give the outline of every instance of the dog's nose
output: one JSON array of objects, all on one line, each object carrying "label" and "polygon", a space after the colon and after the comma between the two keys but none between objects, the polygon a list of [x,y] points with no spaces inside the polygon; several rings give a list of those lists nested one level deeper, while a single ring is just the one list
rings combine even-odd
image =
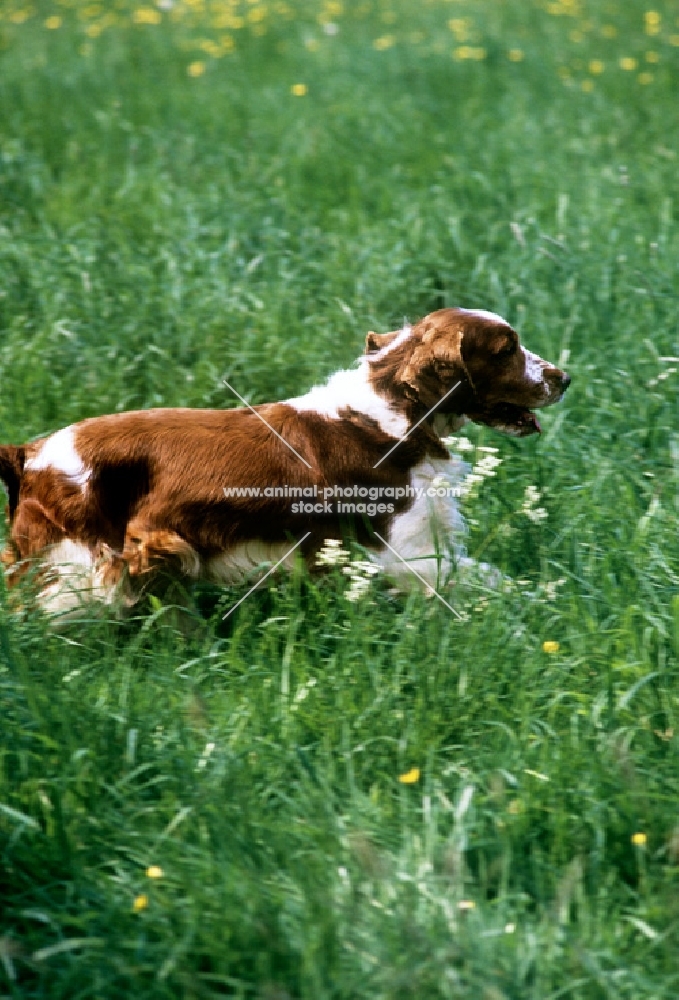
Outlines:
[{"label": "dog's nose", "polygon": [[571,377],[567,373],[563,372],[561,374],[561,385],[562,391],[567,390],[571,383]]}]

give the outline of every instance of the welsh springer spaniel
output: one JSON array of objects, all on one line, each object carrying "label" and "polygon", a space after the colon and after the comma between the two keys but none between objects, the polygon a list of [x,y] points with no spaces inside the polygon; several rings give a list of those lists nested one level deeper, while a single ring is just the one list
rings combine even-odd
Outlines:
[{"label": "welsh springer spaniel", "polygon": [[[234,583],[245,579],[265,563],[276,563],[298,546],[310,564],[326,538],[344,538],[348,529],[398,583],[409,576],[409,566],[432,587],[465,556],[460,540],[464,525],[452,490],[431,489],[432,483],[459,481],[463,463],[447,451],[440,436],[458,430],[468,418],[519,438],[541,431],[533,410],[559,402],[570,382],[570,376],[521,346],[516,332],[498,314],[447,307],[393,333],[368,333],[365,353],[353,369],[335,373],[326,384],[283,402],[225,410],[153,409],[89,418],[26,445],[0,447],[0,476],[8,490],[10,535],[2,556],[11,586],[31,566],[36,572],[40,604],[50,613],[73,610],[86,598],[109,604],[131,604],[159,577]],[[384,502],[353,506],[345,498],[378,498]]]}]

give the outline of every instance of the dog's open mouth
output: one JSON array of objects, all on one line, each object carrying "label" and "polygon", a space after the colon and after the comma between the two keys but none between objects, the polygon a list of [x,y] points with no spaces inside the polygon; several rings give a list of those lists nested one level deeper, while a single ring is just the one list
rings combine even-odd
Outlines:
[{"label": "dog's open mouth", "polygon": [[484,424],[497,430],[515,437],[522,437],[541,432],[542,428],[534,412],[527,408],[523,408],[513,404],[503,403],[494,405],[491,409],[474,414],[469,414],[470,419],[477,423]]}]

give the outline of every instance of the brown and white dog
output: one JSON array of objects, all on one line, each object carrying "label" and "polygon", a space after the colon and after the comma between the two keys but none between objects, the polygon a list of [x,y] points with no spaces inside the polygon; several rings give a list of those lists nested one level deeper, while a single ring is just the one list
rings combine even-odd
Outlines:
[{"label": "brown and white dog", "polygon": [[[442,543],[448,570],[464,555],[460,540],[464,526],[455,497],[435,498],[425,495],[432,482],[459,481],[465,465],[442,445],[441,434],[455,432],[468,418],[521,438],[541,430],[532,410],[558,402],[571,381],[567,374],[523,348],[515,331],[498,314],[448,307],[396,332],[367,335],[365,354],[353,369],[335,373],[326,384],[283,402],[227,410],[153,409],[89,418],[25,445],[0,447],[0,476],[8,490],[10,534],[3,556],[10,586],[31,566],[36,572],[40,603],[49,613],[71,611],[85,599],[130,605],[159,574],[232,583],[246,579],[257,567],[278,561],[308,532],[301,549],[310,562],[326,538],[343,538],[348,526],[393,578],[409,576],[402,557],[430,584],[440,580]],[[337,514],[337,503],[307,504],[315,510],[300,516],[290,498],[297,492],[318,498],[351,486],[381,491],[382,502],[371,517]]]}]

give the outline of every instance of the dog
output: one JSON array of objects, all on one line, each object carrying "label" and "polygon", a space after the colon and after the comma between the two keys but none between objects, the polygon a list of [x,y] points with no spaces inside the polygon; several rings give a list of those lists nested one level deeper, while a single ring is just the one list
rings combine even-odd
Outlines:
[{"label": "dog", "polygon": [[517,334],[500,315],[483,310],[446,307],[394,332],[367,334],[365,352],[353,369],[336,372],[326,384],[286,401],[223,410],[179,408],[150,409],[88,418],[28,444],[0,446],[0,474],[8,493],[9,537],[2,556],[10,588],[29,570],[35,575],[38,604],[50,614],[70,612],[86,601],[129,607],[162,578],[230,584],[245,581],[267,564],[290,563],[298,549],[311,566],[326,540],[345,538],[347,529],[397,584],[414,572],[428,586],[436,586],[465,556],[461,540],[465,527],[454,492],[465,466],[440,440],[470,420],[520,438],[541,431],[535,410],[561,401],[571,379],[565,372],[522,347]]}]

